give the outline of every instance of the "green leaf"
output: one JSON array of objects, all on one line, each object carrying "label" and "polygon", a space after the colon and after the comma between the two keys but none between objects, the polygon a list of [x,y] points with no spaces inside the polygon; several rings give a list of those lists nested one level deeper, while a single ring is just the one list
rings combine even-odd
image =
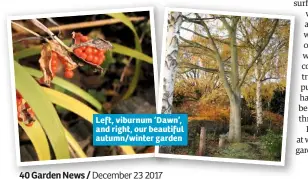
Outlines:
[{"label": "green leaf", "polygon": [[56,112],[54,107],[42,89],[34,79],[27,72],[21,65],[14,61],[15,77],[16,88],[20,92],[23,97],[29,104],[35,113],[37,118],[44,130],[52,146],[54,152],[57,159],[66,159],[70,158],[67,141],[63,130],[61,122]]},{"label": "green leaf", "polygon": [[[112,52],[117,53],[128,56],[130,57],[139,59],[148,63],[153,63],[152,57],[133,49],[116,43],[112,43],[113,47]],[[41,50],[42,45],[36,45],[38,46],[33,46],[14,53],[14,60],[19,61],[20,59],[36,55],[39,55]],[[106,67],[104,61],[103,66],[104,67]],[[112,63],[114,63],[114,61],[109,62]]]},{"label": "green leaf", "polygon": [[[37,46],[32,46],[32,47],[21,50],[14,53],[14,60],[19,61],[21,59],[32,56],[37,55],[39,55],[41,51],[42,47],[42,45],[35,45]],[[70,39],[66,39],[68,40],[63,40],[64,44],[68,45],[69,44],[72,42]]]},{"label": "green leaf", "polygon": [[92,123],[92,118],[93,114],[97,114],[97,112],[83,103],[76,99],[63,93],[57,91],[49,88],[43,87],[44,92],[46,93],[48,97],[51,102],[64,108],[76,114],[85,119],[91,123]]},{"label": "green leaf", "polygon": [[83,158],[87,158],[87,156],[82,149],[79,144],[66,128],[63,127],[64,129],[67,140],[71,147],[76,153],[79,156],[77,157]]},{"label": "green leaf", "polygon": [[40,45],[36,45],[38,46],[33,46],[29,48],[24,49],[20,51],[14,53],[14,60],[19,61],[20,59],[36,55],[40,54],[42,46]]},{"label": "green leaf", "polygon": [[[79,87],[74,84],[63,79],[58,77],[54,77],[54,78],[52,81],[52,83],[57,85],[68,91],[72,92],[73,94],[77,95],[88,102],[100,111],[102,108],[102,104],[91,95]],[[38,70],[32,69],[34,68],[24,67],[30,75],[34,76],[34,77],[38,78],[42,77],[42,72]]]},{"label": "green leaf", "polygon": [[113,52],[116,53],[122,54],[128,56],[138,59],[139,59],[148,63],[152,64],[153,62],[152,58],[147,55],[144,54],[139,51],[129,48],[128,47],[113,43]]},{"label": "green leaf", "polygon": [[33,145],[39,160],[49,160],[51,159],[49,146],[48,141],[46,137],[45,133],[40,124],[39,121],[35,121],[31,127],[26,126],[23,122],[19,122],[19,124],[23,129],[31,141]]},{"label": "green leaf", "polygon": [[103,103],[106,102],[106,98],[104,94],[104,91],[102,90],[99,91],[91,89],[87,91],[89,92],[88,93],[95,97],[96,99]]},{"label": "green leaf", "polygon": [[106,14],[114,18],[119,20],[123,23],[128,27],[129,27],[134,34],[136,39],[138,39],[138,43],[139,42],[139,38],[137,33],[133,25],[130,20],[125,14],[121,13],[108,13],[110,14]]},{"label": "green leaf", "polygon": [[[50,100],[55,104],[61,106],[66,109],[73,112],[93,124],[92,117],[93,119],[93,114],[97,114],[97,112],[90,108],[86,105],[79,101],[65,94],[59,92],[52,89],[46,88],[45,87],[43,88],[45,92],[49,97]],[[122,149],[124,153],[129,154],[136,154],[131,146],[120,146]]]},{"label": "green leaf", "polygon": [[[112,13],[107,15],[117,19],[121,20],[125,25],[129,27],[134,34],[135,46],[136,50],[142,53],[141,43],[138,35],[132,23],[127,16],[126,16],[122,13]],[[123,97],[123,99],[127,99],[128,98],[132,95],[136,88],[138,84],[140,74],[141,70],[141,62],[138,58],[136,59],[135,70],[134,75],[132,80],[127,91],[126,92]]]},{"label": "green leaf", "polygon": [[[68,111],[60,106],[56,105],[55,107],[57,112],[59,113],[57,114],[63,114],[67,112]],[[54,89],[58,91],[64,93],[68,91],[66,90],[61,87],[57,85],[54,85],[53,89]]]}]

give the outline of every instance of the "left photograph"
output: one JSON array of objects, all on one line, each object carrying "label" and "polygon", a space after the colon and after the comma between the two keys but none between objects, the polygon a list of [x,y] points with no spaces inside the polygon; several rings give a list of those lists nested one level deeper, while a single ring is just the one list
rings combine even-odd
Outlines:
[{"label": "left photograph", "polygon": [[92,122],[93,114],[113,114],[156,113],[155,86],[157,80],[156,65],[153,8],[136,8],[131,9],[54,14],[36,15],[9,17],[8,22],[8,31],[11,71],[11,85],[17,159],[18,165],[32,165],[89,161],[148,157],[153,156],[154,146],[92,146]]}]

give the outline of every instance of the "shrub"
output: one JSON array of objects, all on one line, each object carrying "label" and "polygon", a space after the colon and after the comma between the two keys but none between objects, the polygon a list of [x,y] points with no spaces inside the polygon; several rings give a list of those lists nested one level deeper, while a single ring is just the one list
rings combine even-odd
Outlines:
[{"label": "shrub", "polygon": [[286,92],[285,89],[278,89],[274,91],[274,94],[270,102],[270,110],[281,115],[284,115],[285,99]]},{"label": "shrub", "polygon": [[197,114],[195,115],[201,116],[206,120],[213,120],[224,121],[228,120],[230,115],[230,111],[229,107],[219,106],[220,105],[206,104],[202,104],[202,103],[197,106]]},{"label": "shrub", "polygon": [[268,111],[264,111],[263,113],[264,123],[265,123],[264,127],[266,127],[266,129],[270,128],[271,130],[279,132],[282,128],[283,127],[283,123],[284,117],[282,115],[278,114]]},{"label": "shrub", "polygon": [[256,126],[254,125],[243,125],[242,128],[242,132],[244,133],[248,133],[246,134],[252,135],[256,134]]},{"label": "shrub", "polygon": [[265,149],[268,153],[269,159],[272,160],[280,160],[281,158],[282,141],[282,137],[281,133],[276,133],[271,130],[268,130],[267,134],[261,137],[261,142]]},{"label": "shrub", "polygon": [[173,109],[173,113],[186,113],[190,116],[193,116],[198,115],[197,108],[198,102],[192,101],[184,101],[186,102],[182,102],[184,103],[177,107],[174,107]]},{"label": "shrub", "polygon": [[254,147],[246,143],[233,143],[231,144],[225,148],[220,150],[220,151],[213,156],[217,157],[230,158],[247,159],[252,159],[256,160],[260,159],[260,157],[258,153]]}]

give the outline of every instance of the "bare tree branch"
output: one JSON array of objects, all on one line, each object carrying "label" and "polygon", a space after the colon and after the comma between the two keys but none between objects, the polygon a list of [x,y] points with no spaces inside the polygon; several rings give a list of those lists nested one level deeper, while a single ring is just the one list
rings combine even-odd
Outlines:
[{"label": "bare tree branch", "polygon": [[217,17],[203,18],[189,18],[185,16],[183,16],[183,20],[186,21],[191,22],[195,22],[209,20],[213,20],[221,18],[222,17]]},{"label": "bare tree branch", "polygon": [[276,77],[267,77],[261,80],[261,82],[263,82],[269,80],[275,79],[278,80],[280,78]]},{"label": "bare tree branch", "polygon": [[184,38],[180,36],[179,38],[185,42],[194,46],[197,47],[201,48],[208,51],[212,53],[213,53],[215,52],[211,49],[197,42],[192,41]]},{"label": "bare tree branch", "polygon": [[[206,72],[213,73],[219,73],[219,70],[214,68],[207,68],[196,65],[191,63],[186,62],[183,62],[179,63],[179,68],[183,68],[198,69]],[[225,71],[225,73],[230,73],[229,71]]]},{"label": "bare tree branch", "polygon": [[229,32],[231,29],[231,27],[229,23],[227,22],[225,18],[222,18],[220,19],[224,25],[227,29]]},{"label": "bare tree branch", "polygon": [[[205,30],[214,49],[215,53],[216,61],[218,62],[219,68],[219,75],[222,81],[228,95],[230,96],[234,93],[233,92],[229,83],[227,79],[224,67],[224,64],[218,48],[214,40],[208,27],[204,21],[201,21],[201,23]],[[196,17],[201,18],[199,15],[200,14],[196,14],[195,13]]]},{"label": "bare tree branch", "polygon": [[[181,29],[191,32],[196,35],[206,39],[208,39],[210,38],[206,36],[196,32],[190,29],[183,27],[181,27]],[[229,44],[229,41],[221,40],[222,39],[213,38],[214,40],[224,44]]]},{"label": "bare tree branch", "polygon": [[239,21],[241,22],[239,23],[242,30],[243,30],[243,34],[245,38],[245,42],[247,43],[249,47],[253,47],[253,45],[248,34],[249,34],[246,28],[243,23],[243,21]]},{"label": "bare tree branch", "polygon": [[276,19],[274,23],[273,27],[267,37],[266,37],[264,42],[262,46],[257,50],[257,54],[254,58],[250,63],[246,69],[239,84],[238,84],[240,88],[242,86],[249,71],[257,60],[258,59],[259,59],[262,53],[269,43],[275,31],[278,24],[279,20]]}]

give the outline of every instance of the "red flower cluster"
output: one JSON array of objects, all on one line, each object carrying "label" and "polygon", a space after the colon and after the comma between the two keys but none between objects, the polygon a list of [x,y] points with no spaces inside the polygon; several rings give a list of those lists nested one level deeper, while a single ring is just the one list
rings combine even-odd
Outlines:
[{"label": "red flower cluster", "polygon": [[[106,50],[102,49],[100,49],[90,46],[81,46],[79,47],[74,49],[74,54],[78,57],[92,64],[98,65],[99,66],[104,62],[105,58],[105,54]],[[80,33],[75,33],[74,36],[75,44],[85,43],[85,42],[89,41],[89,38],[86,36],[84,36]]]},{"label": "red flower cluster", "polygon": [[71,69],[69,65],[65,59],[60,55],[57,52],[53,51],[52,50],[51,65],[51,70],[53,73],[54,75],[57,71],[58,69],[58,65],[60,61],[64,66],[65,71],[64,73],[64,77],[67,78],[72,78],[74,76],[74,72]]}]

